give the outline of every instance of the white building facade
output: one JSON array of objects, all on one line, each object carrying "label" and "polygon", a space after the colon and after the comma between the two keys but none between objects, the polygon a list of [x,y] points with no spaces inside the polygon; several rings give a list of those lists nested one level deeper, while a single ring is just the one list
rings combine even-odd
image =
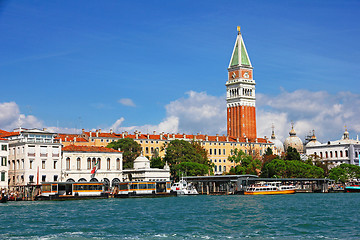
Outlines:
[{"label": "white building facade", "polygon": [[145,157],[142,154],[134,160],[134,168],[132,169],[124,169],[124,181],[170,181],[170,169],[168,165],[166,163],[163,169],[157,168],[151,168],[149,159]]},{"label": "white building facade", "polygon": [[345,130],[342,139],[334,141],[329,141],[326,143],[319,143],[316,139],[309,142],[306,146],[306,155],[312,155],[316,156],[320,158],[322,162],[328,163],[330,167],[334,167],[344,163],[356,165],[359,165],[360,143],[359,139],[354,140],[349,138],[349,134],[347,130]]},{"label": "white building facade", "polygon": [[[82,182],[89,181],[99,182],[97,181],[105,182],[105,185],[109,187],[123,180],[123,152],[104,147],[80,146],[71,145],[63,148],[62,159],[62,171],[60,175],[60,181]],[[95,174],[91,173],[95,166],[97,170]]]},{"label": "white building facade", "polygon": [[9,187],[11,188],[23,185],[32,184],[36,184],[47,181],[58,181],[61,167],[60,162],[61,144],[59,140],[55,139],[55,134],[45,130],[33,129],[16,129],[15,131],[3,136],[5,138],[9,140],[9,156],[8,161],[9,173],[8,171]]},{"label": "white building facade", "polygon": [[0,138],[0,180],[0,189],[7,189],[8,187],[8,169],[9,171],[8,163],[9,149],[8,140],[4,139],[5,138]]}]

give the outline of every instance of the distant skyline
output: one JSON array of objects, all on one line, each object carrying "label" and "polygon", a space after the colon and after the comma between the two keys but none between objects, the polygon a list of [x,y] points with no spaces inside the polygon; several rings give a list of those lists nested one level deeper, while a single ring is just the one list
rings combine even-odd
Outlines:
[{"label": "distant skyline", "polygon": [[271,136],[271,123],[275,123],[275,134],[282,140],[286,138],[293,122],[298,136],[303,140],[305,135],[314,129],[317,137],[322,142],[339,139],[346,125],[353,139],[360,133],[360,96],[359,92],[360,32],[360,1],[279,1],[275,2],[263,1],[170,1],[104,1],[0,1],[0,77],[2,85],[0,99],[0,129],[11,130],[19,126],[27,128],[47,128],[54,131],[73,133],[83,128],[89,130],[101,128],[106,131],[112,129],[116,132],[127,131],[158,132],[226,134],[226,90],[227,70],[236,36],[236,28],[239,24],[253,68],[256,84],[257,123],[258,137]]}]

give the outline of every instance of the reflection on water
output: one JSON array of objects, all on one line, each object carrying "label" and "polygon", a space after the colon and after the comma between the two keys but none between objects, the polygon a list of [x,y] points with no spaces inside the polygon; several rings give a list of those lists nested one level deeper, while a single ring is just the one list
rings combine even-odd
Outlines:
[{"label": "reflection on water", "polygon": [[360,239],[359,221],[357,216],[360,211],[360,194],[353,194],[306,194],[263,196],[190,196],[169,198],[119,199],[110,199],[56,202],[11,202],[4,204],[0,204],[1,217],[0,222],[0,239],[87,239],[91,238],[102,239],[114,238],[119,239],[218,239],[228,238],[237,239],[244,238],[267,239],[271,238],[280,239],[326,238],[331,239]]}]

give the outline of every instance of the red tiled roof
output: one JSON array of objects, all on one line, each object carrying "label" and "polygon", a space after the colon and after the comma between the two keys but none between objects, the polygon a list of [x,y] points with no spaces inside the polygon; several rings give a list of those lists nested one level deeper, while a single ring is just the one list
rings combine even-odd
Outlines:
[{"label": "red tiled roof", "polygon": [[4,138],[12,136],[16,136],[21,134],[18,132],[8,132],[0,135],[2,136],[0,137]]},{"label": "red tiled roof", "polygon": [[70,145],[65,147],[64,148],[63,146],[62,151],[71,152],[112,152],[119,153],[122,151],[115,150],[110,148],[102,147],[88,146],[84,146]]},{"label": "red tiled roof", "polygon": [[[64,142],[67,142],[74,141],[76,137],[76,143],[77,142],[89,142],[84,138],[82,137],[77,134],[64,134],[60,133],[56,139],[60,139]],[[66,141],[65,140],[66,138]]]},{"label": "red tiled roof", "polygon": [[[191,135],[185,135],[185,139],[183,134],[162,134],[162,139],[160,134],[140,134],[142,133],[134,134],[119,134],[112,132],[113,133],[95,132],[91,132],[91,138],[124,138],[128,138],[142,140],[167,140],[178,139],[193,140],[191,139],[198,140],[216,142],[216,141],[221,142],[235,142],[247,143],[245,142],[252,143],[269,143],[269,141],[263,138],[252,139],[250,138],[247,139],[243,137],[238,138],[230,136],[228,137],[223,135],[221,136],[208,136],[203,134]],[[67,141],[71,141],[76,136],[76,141],[80,141],[89,142],[85,138],[81,138],[80,135],[72,134],[59,134],[63,142],[67,135]],[[84,132],[82,133],[90,137],[90,132]]]},{"label": "red tiled roof", "polygon": [[2,138],[0,136],[0,140],[5,141],[9,140],[8,139]]}]

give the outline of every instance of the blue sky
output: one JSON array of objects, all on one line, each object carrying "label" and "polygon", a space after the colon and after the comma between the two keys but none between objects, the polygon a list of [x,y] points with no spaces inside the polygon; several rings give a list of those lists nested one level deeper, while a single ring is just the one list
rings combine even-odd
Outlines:
[{"label": "blue sky", "polygon": [[[139,129],[143,131],[180,131],[189,133],[206,132],[210,134],[225,133],[225,84],[227,76],[227,69],[236,35],[236,26],[240,24],[245,42],[254,70],[258,111],[258,132],[261,137],[271,131],[271,123],[275,123],[275,128],[281,138],[286,137],[290,127],[290,121],[294,121],[299,134],[303,137],[307,131],[314,129],[324,141],[340,137],[346,124],[353,138],[360,132],[359,86],[360,38],[360,1],[98,1],[20,1],[0,1],[0,78],[2,83],[0,99],[0,128],[9,130],[19,125],[19,118],[23,127],[58,127],[60,131],[72,131],[76,129],[113,128],[117,131]],[[321,112],[334,108],[330,113]]]}]

